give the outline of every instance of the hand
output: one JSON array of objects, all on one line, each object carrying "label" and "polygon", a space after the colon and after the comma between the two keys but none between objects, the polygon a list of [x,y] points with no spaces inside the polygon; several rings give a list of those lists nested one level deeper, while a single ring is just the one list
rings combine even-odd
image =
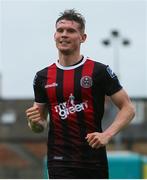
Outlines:
[{"label": "hand", "polygon": [[91,133],[87,134],[86,139],[89,144],[92,148],[96,148],[97,149],[104,146],[108,144],[109,140],[109,139],[106,135],[106,134],[102,132],[103,133],[95,132],[93,133]]},{"label": "hand", "polygon": [[32,123],[36,123],[42,120],[41,114],[39,110],[39,107],[35,106],[32,107],[26,110],[26,115],[28,119],[28,121],[31,121]]}]

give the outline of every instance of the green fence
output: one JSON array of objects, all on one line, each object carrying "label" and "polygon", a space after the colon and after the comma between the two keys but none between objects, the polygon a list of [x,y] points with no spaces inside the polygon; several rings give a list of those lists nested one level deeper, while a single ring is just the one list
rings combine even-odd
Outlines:
[{"label": "green fence", "polygon": [[111,179],[138,179],[142,178],[142,158],[140,154],[124,151],[116,152],[109,152],[108,154],[109,170],[109,174]]},{"label": "green fence", "polygon": [[143,179],[147,179],[147,156],[143,156],[142,159],[143,164],[142,173],[142,177]]}]

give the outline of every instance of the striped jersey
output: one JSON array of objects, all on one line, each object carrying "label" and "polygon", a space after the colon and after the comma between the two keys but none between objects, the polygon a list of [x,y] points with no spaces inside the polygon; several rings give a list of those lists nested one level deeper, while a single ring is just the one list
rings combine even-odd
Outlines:
[{"label": "striped jersey", "polygon": [[110,96],[119,91],[122,87],[119,82],[117,76],[112,71],[109,66],[103,64],[90,59],[91,58],[84,58],[81,62],[75,65],[66,67],[61,66],[58,62],[51,65],[36,73],[34,80],[34,86],[35,102],[39,103],[43,103],[47,104],[48,110],[50,115],[50,119],[48,137],[48,164],[51,166],[87,166],[93,167],[98,166],[107,166],[107,160],[105,146],[98,149],[94,149],[89,146],[85,138],[87,133],[98,132],[102,132],[101,123],[104,112],[104,105],[105,95]]}]

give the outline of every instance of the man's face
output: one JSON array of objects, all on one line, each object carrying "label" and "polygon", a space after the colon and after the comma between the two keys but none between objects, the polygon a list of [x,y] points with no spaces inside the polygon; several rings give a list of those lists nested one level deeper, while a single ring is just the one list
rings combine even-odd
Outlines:
[{"label": "man's face", "polygon": [[75,51],[79,51],[80,49],[80,44],[84,42],[86,38],[86,35],[80,31],[78,23],[74,21],[64,20],[60,20],[56,25],[56,31],[54,35],[55,43],[56,41],[56,46],[61,53],[70,54],[71,54]]}]

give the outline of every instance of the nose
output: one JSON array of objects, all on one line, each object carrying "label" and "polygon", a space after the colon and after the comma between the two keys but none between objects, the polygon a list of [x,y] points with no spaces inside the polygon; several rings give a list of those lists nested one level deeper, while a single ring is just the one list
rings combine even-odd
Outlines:
[{"label": "nose", "polygon": [[62,37],[67,37],[68,35],[67,31],[65,29],[62,33]]}]

